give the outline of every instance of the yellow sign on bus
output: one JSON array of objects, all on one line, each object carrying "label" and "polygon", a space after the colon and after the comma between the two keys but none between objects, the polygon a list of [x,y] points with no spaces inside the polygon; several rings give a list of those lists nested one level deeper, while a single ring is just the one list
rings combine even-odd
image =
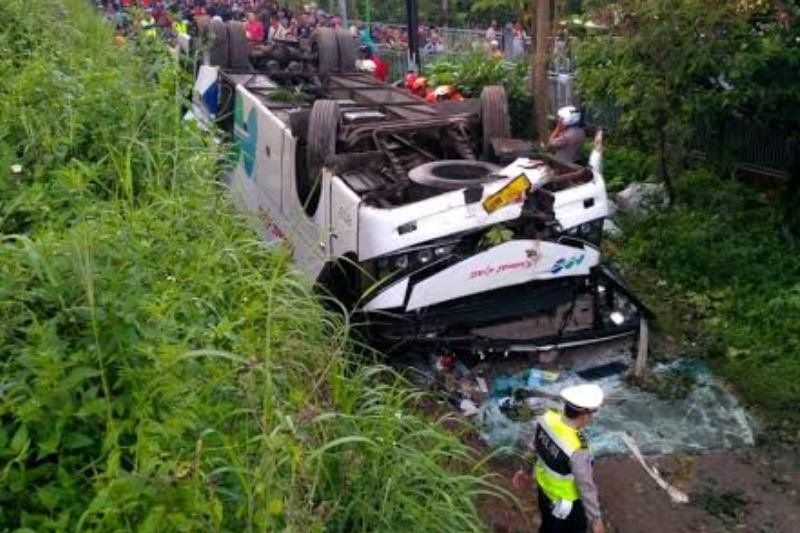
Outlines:
[{"label": "yellow sign on bus", "polygon": [[483,206],[487,213],[491,213],[522,198],[524,194],[530,187],[530,180],[523,174],[515,178],[501,189],[487,198],[483,202]]}]

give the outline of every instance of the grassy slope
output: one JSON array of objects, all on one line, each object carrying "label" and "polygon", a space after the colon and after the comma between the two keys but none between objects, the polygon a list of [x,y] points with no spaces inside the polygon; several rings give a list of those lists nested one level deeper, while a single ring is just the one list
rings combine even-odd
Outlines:
[{"label": "grassy slope", "polygon": [[[464,531],[479,529],[472,497],[487,488],[481,477],[471,475],[474,462],[456,437],[410,411],[415,398],[385,369],[348,364],[346,327],[320,309],[304,284],[290,273],[284,252],[265,250],[230,208],[216,182],[218,154],[208,137],[180,122],[176,77],[161,54],[114,47],[111,30],[89,11],[86,0],[3,0],[0,9],[0,175],[0,529],[61,530],[246,530],[250,529]],[[21,175],[8,172],[12,163],[24,166]]]},{"label": "grassy slope", "polygon": [[[767,196],[741,185],[718,179],[710,171],[694,170],[685,173],[678,183],[680,203],[674,208],[643,220],[630,220],[623,224],[627,235],[619,248],[618,256],[640,292],[658,308],[663,328],[670,333],[682,334],[700,342],[701,353],[710,358],[726,374],[749,403],[779,418],[786,416],[797,420],[796,407],[800,399],[800,248],[782,238],[779,225],[779,210]],[[608,168],[613,180],[614,168]]]}]

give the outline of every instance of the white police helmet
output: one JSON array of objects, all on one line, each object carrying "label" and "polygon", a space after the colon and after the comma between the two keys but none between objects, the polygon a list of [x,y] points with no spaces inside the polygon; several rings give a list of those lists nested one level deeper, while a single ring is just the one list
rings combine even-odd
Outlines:
[{"label": "white police helmet", "polygon": [[601,388],[595,384],[581,384],[563,389],[560,393],[561,397],[569,404],[582,410],[593,411],[599,408],[602,404],[604,398],[604,394]]},{"label": "white police helmet", "polygon": [[560,108],[557,113],[558,117],[564,125],[568,127],[576,125],[580,123],[581,119],[581,115],[576,107],[571,105]]}]

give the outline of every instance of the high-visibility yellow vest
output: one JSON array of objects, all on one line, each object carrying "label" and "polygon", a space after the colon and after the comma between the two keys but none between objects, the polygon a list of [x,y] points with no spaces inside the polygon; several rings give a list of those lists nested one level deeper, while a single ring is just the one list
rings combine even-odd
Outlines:
[{"label": "high-visibility yellow vest", "polygon": [[174,28],[177,34],[182,35],[188,35],[188,24],[185,20],[181,20],[176,22],[175,21]]},{"label": "high-visibility yellow vest", "polygon": [[145,36],[150,38],[154,38],[158,36],[158,31],[156,25],[156,21],[151,17],[141,20],[140,24],[142,29]]},{"label": "high-visibility yellow vest", "polygon": [[561,500],[574,501],[580,499],[580,493],[572,472],[570,461],[572,454],[578,450],[586,447],[578,431],[567,424],[560,413],[550,410],[539,418],[534,442],[537,456],[535,475],[538,485],[549,499],[553,501]]}]

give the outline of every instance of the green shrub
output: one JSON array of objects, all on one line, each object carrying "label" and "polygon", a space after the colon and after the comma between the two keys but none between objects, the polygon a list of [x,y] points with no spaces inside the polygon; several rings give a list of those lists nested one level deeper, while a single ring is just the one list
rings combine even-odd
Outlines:
[{"label": "green shrub", "polygon": [[614,143],[610,143],[603,151],[603,176],[609,191],[614,192],[622,190],[631,183],[636,182],[652,181],[655,176],[655,157],[647,156],[638,150]]},{"label": "green shrub", "polygon": [[[305,281],[293,274],[286,251],[266,248],[249,228],[250,220],[234,214],[216,179],[224,155],[206,134],[180,119],[182,84],[167,54],[155,47],[114,47],[112,32],[82,0],[6,0],[0,6],[0,257],[0,520],[3,530],[194,531],[208,530],[373,531],[469,531],[481,529],[473,498],[492,489],[476,468],[468,448],[436,422],[417,414],[418,398],[387,368],[354,363],[344,321],[322,310]],[[11,164],[23,165],[20,174],[9,173]]]},{"label": "green shrub", "polygon": [[513,133],[519,137],[530,137],[533,103],[528,74],[528,64],[524,61],[511,62],[490,58],[485,50],[480,50],[467,54],[461,53],[443,57],[432,63],[425,65],[425,73],[432,85],[455,85],[465,97],[478,98],[484,86],[491,85],[504,85],[508,97]]},{"label": "green shrub", "polygon": [[[704,337],[721,338],[725,346],[711,351],[719,356],[718,364],[750,403],[779,413],[792,414],[800,398],[800,254],[796,245],[785,240],[779,230],[780,212],[775,205],[757,192],[734,182],[721,180],[708,170],[687,171],[676,183],[682,202],[669,210],[655,214],[644,220],[633,220],[623,224],[626,234],[619,256],[628,267],[650,273],[648,283],[638,285],[653,298],[660,298],[665,291],[682,295],[684,302],[701,321],[699,325]],[[666,288],[655,283],[654,275],[667,282]]]}]

